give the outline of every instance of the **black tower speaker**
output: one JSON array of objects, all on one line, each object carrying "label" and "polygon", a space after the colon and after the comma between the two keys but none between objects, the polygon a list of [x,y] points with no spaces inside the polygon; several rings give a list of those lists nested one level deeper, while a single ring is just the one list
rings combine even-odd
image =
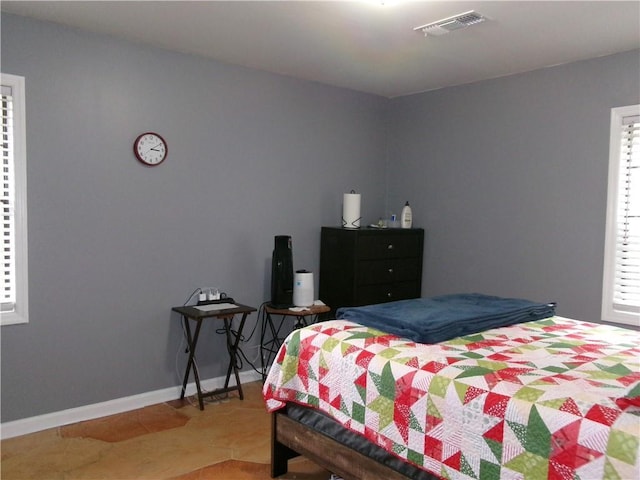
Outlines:
[{"label": "black tower speaker", "polygon": [[280,236],[275,236],[275,246],[273,251],[272,260],[271,295],[271,302],[270,306],[274,308],[290,308],[293,304],[293,269],[291,237],[282,235]]}]

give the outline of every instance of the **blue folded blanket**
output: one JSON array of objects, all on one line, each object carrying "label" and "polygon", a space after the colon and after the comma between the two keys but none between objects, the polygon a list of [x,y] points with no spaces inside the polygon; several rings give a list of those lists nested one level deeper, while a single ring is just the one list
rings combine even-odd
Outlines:
[{"label": "blue folded blanket", "polygon": [[536,303],[528,300],[490,296],[475,294],[456,294],[406,300],[359,307],[345,307],[337,309],[336,318],[348,320],[421,343],[435,343],[461,336],[480,332],[489,329],[547,318],[555,315],[555,304],[546,304]]}]

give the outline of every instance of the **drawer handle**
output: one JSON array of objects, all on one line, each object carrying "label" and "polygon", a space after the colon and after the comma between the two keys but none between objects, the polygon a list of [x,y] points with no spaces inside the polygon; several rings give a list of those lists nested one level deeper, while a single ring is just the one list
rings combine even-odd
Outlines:
[{"label": "drawer handle", "polygon": [[392,297],[392,293],[390,292],[388,292],[387,295],[388,298],[391,298]]},{"label": "drawer handle", "polygon": [[394,249],[394,245],[392,244],[388,244],[387,248],[388,250],[392,250]]},{"label": "drawer handle", "polygon": [[393,268],[389,268],[388,271],[391,275],[394,271]]}]

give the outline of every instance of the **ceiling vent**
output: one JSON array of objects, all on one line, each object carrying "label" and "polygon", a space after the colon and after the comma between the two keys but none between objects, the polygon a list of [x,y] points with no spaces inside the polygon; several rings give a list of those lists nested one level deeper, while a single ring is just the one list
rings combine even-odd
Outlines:
[{"label": "ceiling vent", "polygon": [[425,36],[440,36],[448,33],[457,30],[486,21],[486,17],[474,11],[469,11],[463,13],[414,28],[414,31],[422,31]]}]

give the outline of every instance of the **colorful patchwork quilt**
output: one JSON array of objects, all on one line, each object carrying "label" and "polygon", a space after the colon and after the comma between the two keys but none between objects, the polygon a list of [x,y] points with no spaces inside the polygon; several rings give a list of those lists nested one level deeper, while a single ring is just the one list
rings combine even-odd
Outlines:
[{"label": "colorful patchwork quilt", "polygon": [[294,331],[280,349],[263,388],[268,411],[276,411],[290,401],[322,410],[346,427],[418,467],[446,479],[640,479],[640,333],[629,330],[557,317],[495,329],[434,344],[420,344],[348,321],[332,320]]}]

